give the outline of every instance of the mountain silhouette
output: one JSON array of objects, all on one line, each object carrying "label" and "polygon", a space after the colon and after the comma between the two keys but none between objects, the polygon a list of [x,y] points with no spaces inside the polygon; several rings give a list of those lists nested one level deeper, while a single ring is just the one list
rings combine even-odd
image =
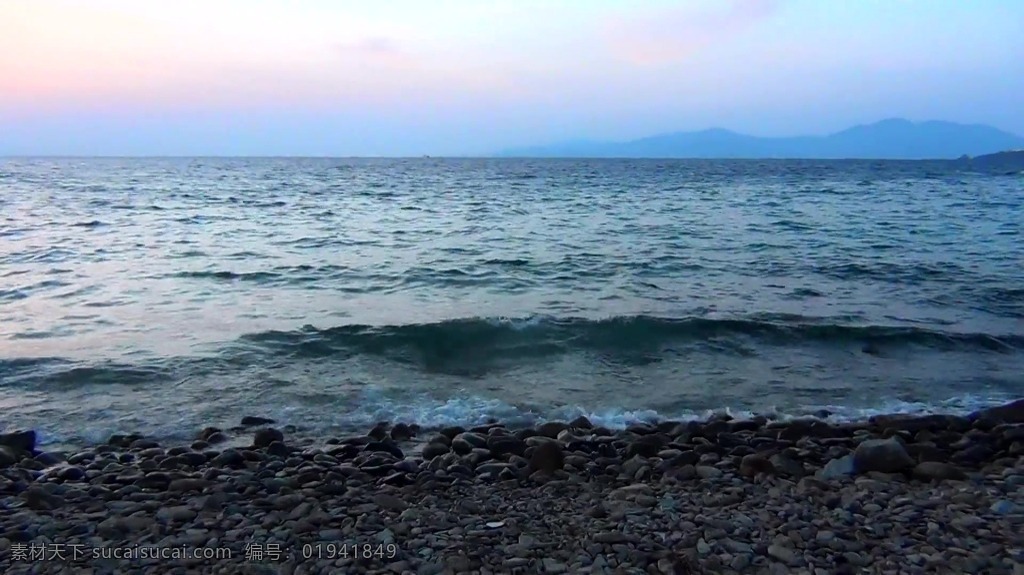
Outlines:
[{"label": "mountain silhouette", "polygon": [[965,156],[957,160],[965,167],[973,170],[1011,174],[1024,173],[1024,150],[1013,150],[979,156],[975,157]]},{"label": "mountain silhouette", "polygon": [[718,128],[691,132],[675,132],[622,142],[577,141],[558,144],[505,150],[496,155],[504,157],[686,158],[729,158],[872,159],[954,159],[964,156],[975,156],[1024,148],[1024,138],[990,126],[937,121],[915,122],[903,119],[887,119],[872,124],[860,125],[825,136],[757,137]]}]

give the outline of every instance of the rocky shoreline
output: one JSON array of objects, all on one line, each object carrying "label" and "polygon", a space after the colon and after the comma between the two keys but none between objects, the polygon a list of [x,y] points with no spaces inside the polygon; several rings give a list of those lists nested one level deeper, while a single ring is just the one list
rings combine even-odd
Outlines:
[{"label": "rocky shoreline", "polygon": [[[0,434],[0,565],[5,573],[388,573],[424,575],[446,573],[679,573],[853,574],[952,573],[1024,574],[1024,399],[970,415],[879,416],[863,422],[831,424],[816,418],[776,422],[715,417],[706,421],[649,423],[615,431],[594,426],[584,418],[512,430],[500,425],[424,430],[399,423],[377,425],[365,435],[321,441],[296,437],[270,420],[247,418],[234,430],[203,429],[191,445],[166,446],[140,436],[114,436],[109,442],[68,453],[39,452],[31,430]],[[177,555],[185,550],[223,553],[217,558]]]}]

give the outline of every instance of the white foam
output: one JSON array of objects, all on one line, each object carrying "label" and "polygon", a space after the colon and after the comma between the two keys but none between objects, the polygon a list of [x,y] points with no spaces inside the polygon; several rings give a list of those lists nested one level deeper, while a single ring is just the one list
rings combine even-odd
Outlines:
[{"label": "white foam", "polygon": [[[545,417],[538,418],[539,421],[569,421],[580,416],[586,417],[592,424],[613,429],[620,429],[636,423],[654,423],[652,422],[668,419],[655,410],[647,409],[634,410],[609,408],[598,410],[589,410],[579,407],[563,407],[554,410]],[[696,413],[691,416],[685,419],[697,419]]]},{"label": "white foam", "polygon": [[772,407],[761,410],[754,410],[726,407],[720,409],[660,411],[652,409],[590,408],[579,406],[561,406],[544,409],[534,406],[514,405],[497,399],[467,395],[441,400],[424,395],[401,398],[388,397],[374,389],[363,393],[355,408],[347,412],[333,414],[329,421],[332,427],[340,426],[362,429],[381,421],[413,423],[429,428],[457,425],[479,425],[493,420],[509,425],[533,425],[547,421],[567,421],[585,415],[593,424],[614,429],[621,429],[636,423],[650,423],[669,420],[682,421],[705,420],[713,416],[725,414],[735,419],[749,419],[759,414],[778,421],[818,416],[823,410],[828,412],[827,419],[835,422],[864,420],[874,415],[903,413],[923,415],[937,413],[964,415],[982,408],[1003,403],[1013,398],[998,397],[964,396],[932,404],[922,402],[890,401],[875,407],[854,407],[830,405],[813,405],[787,409]]},{"label": "white foam", "polygon": [[504,317],[490,318],[486,320],[489,324],[502,327],[510,327],[516,331],[523,331],[532,327],[536,327],[548,321],[548,317],[540,315],[536,315],[522,318],[510,317]]},{"label": "white foam", "polygon": [[893,414],[926,415],[938,414],[965,415],[984,408],[1002,404],[1012,401],[1013,397],[1005,395],[988,395],[967,394],[937,402],[929,402],[898,400],[889,400],[877,406],[860,407],[837,405],[821,405],[808,407],[808,411],[812,412],[824,409],[832,413],[828,419],[839,421],[851,421],[864,420],[877,415]]},{"label": "white foam", "polygon": [[[580,406],[560,406],[548,408],[516,405],[497,399],[463,393],[444,399],[423,395],[391,396],[380,388],[370,387],[340,405],[336,403],[315,406],[281,406],[271,409],[261,409],[255,406],[249,412],[273,418],[281,425],[294,424],[308,434],[365,431],[380,421],[401,422],[431,428],[459,425],[470,426],[496,421],[513,427],[539,424],[546,421],[566,421],[585,415],[593,424],[613,429],[621,429],[633,424],[672,420],[679,421],[704,420],[716,414],[727,414],[736,419],[748,419],[758,414],[779,421],[813,416],[827,410],[826,420],[834,422],[861,421],[878,414],[905,414],[924,415],[937,413],[964,415],[982,408],[1005,403],[1013,398],[1006,396],[966,395],[935,403],[895,400],[872,406],[812,405],[786,409],[772,407],[762,410],[726,408],[710,410],[675,410],[666,413],[651,409],[591,408]],[[158,413],[134,414],[118,418],[112,413],[76,414],[104,424],[81,426],[77,429],[36,428],[40,445],[94,443],[104,443],[112,434],[134,432],[166,440],[190,440],[200,428],[210,425],[230,427],[238,424],[236,409],[228,410],[233,421],[200,421],[202,415],[186,410],[165,410]],[[73,427],[74,422],[64,419],[63,423]]]}]

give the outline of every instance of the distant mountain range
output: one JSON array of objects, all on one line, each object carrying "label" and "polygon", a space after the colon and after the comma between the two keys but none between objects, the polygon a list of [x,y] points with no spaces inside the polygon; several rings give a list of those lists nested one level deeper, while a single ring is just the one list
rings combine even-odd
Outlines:
[{"label": "distant mountain range", "polygon": [[503,157],[685,158],[752,158],[849,159],[954,159],[964,156],[976,156],[1008,150],[1024,149],[1024,137],[984,125],[971,125],[937,121],[914,122],[903,119],[888,119],[867,125],[860,125],[826,136],[760,137],[746,135],[723,129],[670,133],[622,142],[577,141],[551,145],[504,150],[496,155]]}]

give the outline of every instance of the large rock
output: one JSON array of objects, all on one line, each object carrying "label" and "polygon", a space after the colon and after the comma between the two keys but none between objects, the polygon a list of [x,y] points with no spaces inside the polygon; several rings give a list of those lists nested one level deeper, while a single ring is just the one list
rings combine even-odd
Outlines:
[{"label": "large rock", "polygon": [[572,420],[569,424],[569,428],[584,430],[589,430],[593,428],[592,422],[585,416],[582,415]]},{"label": "large rock", "polygon": [[253,445],[256,447],[266,447],[276,441],[283,442],[284,436],[282,432],[273,428],[265,428],[257,430],[254,434]]},{"label": "large rock", "polygon": [[916,465],[913,470],[913,476],[917,479],[924,481],[959,480],[964,480],[968,477],[962,470],[955,466],[944,462],[926,461]]},{"label": "large rock", "polygon": [[486,448],[488,437],[474,432],[464,432],[452,439],[452,447],[457,451],[456,446],[456,442],[462,442],[469,446],[471,451],[474,448]]},{"label": "large rock", "polygon": [[854,459],[854,455],[850,454],[830,461],[824,466],[820,473],[821,479],[838,479],[855,475],[856,469]]},{"label": "large rock", "polygon": [[491,453],[491,457],[500,458],[507,455],[524,455],[527,447],[525,441],[513,436],[492,436],[487,439],[487,446]]},{"label": "large rock", "polygon": [[222,467],[237,468],[245,465],[245,457],[238,450],[229,448],[214,457],[210,460],[210,464],[215,467]]},{"label": "large rock", "polygon": [[790,477],[798,479],[802,477],[806,474],[806,470],[800,462],[781,453],[770,456],[770,462],[774,469],[775,473],[785,477]]},{"label": "large rock", "polygon": [[281,441],[272,441],[266,448],[267,454],[274,457],[285,458],[291,454],[290,448]]},{"label": "large rock", "polygon": [[12,432],[0,434],[0,445],[9,447],[17,451],[24,452],[33,453],[35,449],[37,438],[35,430],[18,430]]},{"label": "large rock", "polygon": [[532,471],[539,471],[551,474],[564,468],[564,455],[562,447],[557,442],[545,442],[533,448],[529,461],[529,466]]},{"label": "large rock", "polygon": [[409,425],[402,423],[397,423],[391,428],[390,435],[393,441],[406,441],[412,438],[415,434],[413,430]]},{"label": "large rock", "polygon": [[4,445],[0,445],[0,468],[4,468],[12,466],[20,461],[19,452],[11,447]]},{"label": "large rock", "polygon": [[404,453],[398,445],[389,440],[371,442],[365,445],[363,451],[370,453],[387,453],[398,459],[404,458]]},{"label": "large rock", "polygon": [[909,470],[914,467],[915,461],[907,452],[902,442],[894,438],[867,440],[859,444],[854,453],[853,460],[855,471],[859,473],[874,471],[886,473],[895,473]]},{"label": "large rock", "polygon": [[763,454],[757,453],[749,454],[743,457],[740,462],[739,469],[740,474],[747,477],[754,477],[762,473],[770,473],[774,471],[774,466]]},{"label": "large rock", "polygon": [[1008,445],[1019,441],[1024,441],[1024,425],[1020,424],[1014,424],[1001,429],[1001,433],[1000,440]]},{"label": "large rock", "polygon": [[277,422],[272,419],[263,417],[255,416],[244,416],[240,422],[242,426],[252,426],[271,425]]},{"label": "large rock", "polygon": [[640,456],[649,458],[657,455],[670,441],[668,437],[659,433],[644,435],[637,438],[628,445],[626,449],[626,457]]},{"label": "large rock", "polygon": [[999,406],[981,410],[971,414],[970,420],[982,420],[990,423],[994,425],[1002,423],[1024,423],[1024,399],[1019,399],[1012,402]]},{"label": "large rock", "polygon": [[686,450],[671,458],[665,460],[659,465],[659,469],[664,470],[680,467],[686,465],[695,465],[700,459],[700,454],[692,450]]},{"label": "large rock", "polygon": [[958,451],[951,456],[951,460],[958,463],[978,466],[990,461],[994,458],[996,452],[989,445],[982,443],[974,443]]},{"label": "large rock", "polygon": [[823,438],[834,437],[839,435],[838,431],[831,425],[823,421],[811,419],[796,419],[785,423],[779,433],[778,438],[787,441],[797,441],[804,438],[810,437]]},{"label": "large rock", "polygon": [[906,414],[875,415],[868,420],[871,424],[883,430],[892,429],[904,431],[915,434],[923,430],[937,431],[950,429],[964,431],[970,428],[969,422],[964,418],[956,416],[939,414],[922,416]]},{"label": "large rock", "polygon": [[421,455],[424,460],[429,461],[436,457],[445,455],[450,452],[450,448],[445,444],[438,442],[431,442],[423,447]]},{"label": "large rock", "polygon": [[205,427],[197,433],[196,439],[202,441],[208,441],[209,437],[217,433],[221,433],[223,431],[216,427]]},{"label": "large rock", "polygon": [[51,492],[52,490],[45,489],[43,485],[38,484],[34,484],[27,487],[27,488],[21,495],[27,507],[39,511],[47,511],[55,509],[63,505],[65,501],[62,497]]},{"label": "large rock", "polygon": [[547,422],[540,425],[536,428],[537,433],[542,436],[548,437],[553,439],[557,438],[560,433],[568,428],[567,424],[562,422],[552,421],[551,422]]},{"label": "large rock", "polygon": [[459,426],[450,426],[441,429],[439,433],[446,437],[450,440],[457,436],[457,435],[466,431],[463,427]]}]

